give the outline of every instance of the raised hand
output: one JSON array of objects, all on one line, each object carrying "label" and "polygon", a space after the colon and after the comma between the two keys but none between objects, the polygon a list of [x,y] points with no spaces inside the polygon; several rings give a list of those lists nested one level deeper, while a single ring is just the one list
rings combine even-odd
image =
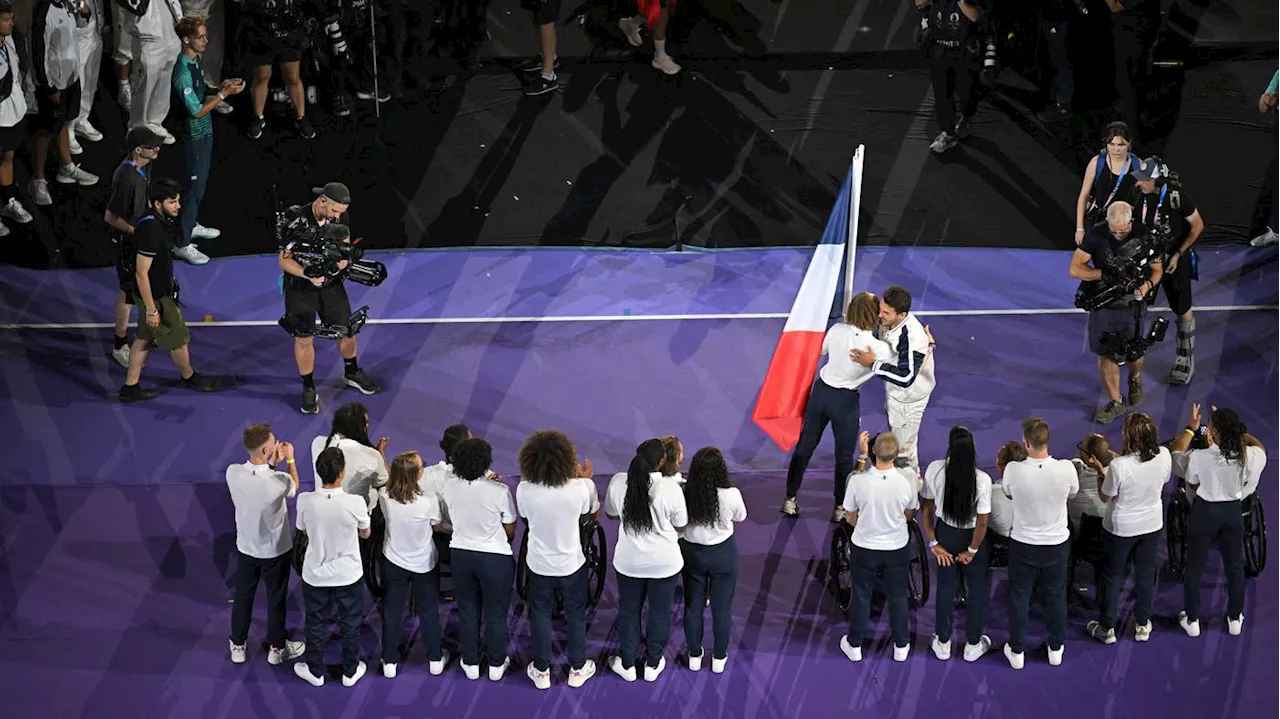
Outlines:
[{"label": "raised hand", "polygon": [[868,453],[868,448],[870,436],[869,431],[864,430],[859,434],[858,443],[858,450],[860,455],[866,456]]}]

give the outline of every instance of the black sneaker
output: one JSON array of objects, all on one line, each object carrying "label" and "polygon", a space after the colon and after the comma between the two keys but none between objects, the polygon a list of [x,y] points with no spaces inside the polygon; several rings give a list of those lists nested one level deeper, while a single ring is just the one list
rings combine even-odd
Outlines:
[{"label": "black sneaker", "polygon": [[[540,72],[543,64],[542,55],[536,57],[527,61],[519,66],[519,70],[524,73],[529,73]],[[553,72],[560,69],[561,65],[560,59],[557,55],[553,60]]]},{"label": "black sneaker", "polygon": [[296,126],[298,134],[305,139],[313,139],[316,135],[316,131],[311,121],[308,117],[304,116],[296,119]]},{"label": "black sneaker", "polygon": [[304,387],[300,409],[303,414],[318,414],[319,410],[318,395],[317,390],[313,387]]},{"label": "black sneaker", "polygon": [[962,141],[968,139],[970,135],[970,118],[965,117],[961,117],[953,129],[952,134],[958,141]]},{"label": "black sneaker", "polygon": [[264,117],[257,117],[251,120],[248,130],[248,136],[252,139],[257,139],[261,137],[266,127],[266,121]]},{"label": "black sneaker", "polygon": [[368,374],[362,370],[358,370],[354,372],[345,374],[343,379],[348,386],[355,388],[365,395],[370,395],[375,394],[380,391],[380,387],[376,384]]},{"label": "black sneaker", "polygon": [[536,96],[554,92],[560,88],[558,78],[547,79],[539,73],[530,83],[525,86],[524,94],[528,96]]},{"label": "black sneaker", "polygon": [[186,388],[196,391],[203,392],[211,392],[216,391],[219,387],[218,382],[214,379],[202,376],[197,373],[193,373],[190,377],[183,379],[183,383]]},{"label": "black sneaker", "polygon": [[119,402],[128,403],[152,399],[156,397],[160,394],[157,390],[149,388],[143,388],[136,384],[134,385],[124,385],[120,390],[118,396]]},{"label": "black sneaker", "polygon": [[[379,86],[376,93],[378,102],[383,103],[388,102],[391,98],[389,91],[383,86]],[[375,91],[371,89],[357,90],[356,97],[362,100],[372,100],[375,96]]]},{"label": "black sneaker", "polygon": [[334,97],[333,102],[333,106],[334,114],[339,117],[346,117],[351,114],[350,99],[347,94],[343,93]]}]

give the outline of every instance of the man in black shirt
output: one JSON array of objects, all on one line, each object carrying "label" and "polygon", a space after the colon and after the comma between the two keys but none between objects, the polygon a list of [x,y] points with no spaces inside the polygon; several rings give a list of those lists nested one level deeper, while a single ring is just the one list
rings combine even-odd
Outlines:
[{"label": "man in black shirt", "polygon": [[217,389],[216,382],[198,375],[192,368],[188,352],[189,334],[176,300],[177,286],[173,274],[172,252],[179,230],[176,220],[180,207],[178,183],[168,178],[158,178],[148,189],[150,211],[137,220],[131,240],[136,252],[135,289],[134,302],[145,308],[131,351],[126,381],[119,393],[120,402],[131,402],[154,398],[159,394],[155,389],[142,389],[137,383],[151,344],[168,351],[181,373],[184,385],[198,391],[208,392]]},{"label": "man in black shirt", "polygon": [[[933,152],[940,154],[956,146],[958,142],[968,136],[970,119],[977,109],[977,86],[981,69],[980,44],[978,33],[979,9],[974,0],[915,0],[916,7],[922,16],[922,29],[927,29],[927,51],[933,80],[935,113],[941,132],[929,147]],[[958,107],[961,116],[955,116]]]},{"label": "man in black shirt", "polygon": [[111,239],[116,249],[118,286],[120,291],[114,308],[115,342],[111,356],[123,367],[128,368],[130,361],[130,347],[126,336],[134,297],[137,293],[135,282],[135,251],[131,240],[137,220],[148,211],[148,190],[150,165],[158,156],[163,138],[147,127],[135,127],[129,131],[126,140],[130,154],[113,172],[109,199],[103,220],[112,228]]},{"label": "man in black shirt", "polygon": [[1134,164],[1130,173],[1140,191],[1134,204],[1138,213],[1137,222],[1165,243],[1160,249],[1164,258],[1163,278],[1160,285],[1166,295],[1170,308],[1177,317],[1177,355],[1168,379],[1169,384],[1184,385],[1189,383],[1194,372],[1195,323],[1192,311],[1192,282],[1197,260],[1193,247],[1205,226],[1195,205],[1184,193],[1180,183],[1158,157],[1151,157]]},{"label": "man in black shirt", "polygon": [[[312,188],[317,196],[310,204],[294,206],[285,211],[279,238],[279,265],[284,274],[285,315],[279,323],[294,336],[294,354],[303,385],[303,393],[300,410],[307,415],[319,413],[318,396],[314,381],[314,336],[317,314],[323,324],[342,326],[350,322],[352,312],[343,281],[343,273],[324,277],[307,277],[302,266],[289,253],[295,238],[331,225],[342,234],[345,241],[350,241],[347,211],[351,201],[349,189],[343,183],[331,182],[320,188]],[[380,391],[380,387],[358,366],[356,337],[352,336],[336,340],[344,362],[344,383],[367,395]],[[337,263],[340,270],[346,270],[346,260]]]}]

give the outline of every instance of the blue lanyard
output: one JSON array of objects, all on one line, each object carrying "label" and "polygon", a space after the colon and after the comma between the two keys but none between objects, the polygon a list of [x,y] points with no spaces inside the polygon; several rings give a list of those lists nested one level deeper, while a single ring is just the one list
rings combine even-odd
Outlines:
[{"label": "blue lanyard", "polygon": [[1149,223],[1147,219],[1147,199],[1144,194],[1141,216],[1142,223],[1152,226],[1158,218],[1159,211],[1162,205],[1168,190],[1167,183],[1161,190],[1157,203],[1154,207],[1155,211]]},{"label": "blue lanyard", "polygon": [[[1115,183],[1108,197],[1101,207],[1106,207],[1112,202],[1117,192],[1124,177],[1129,173],[1132,160],[1132,154],[1127,158],[1121,173],[1117,175]],[[1109,162],[1104,156],[1102,161],[1107,162],[1107,169],[1110,170]]]}]

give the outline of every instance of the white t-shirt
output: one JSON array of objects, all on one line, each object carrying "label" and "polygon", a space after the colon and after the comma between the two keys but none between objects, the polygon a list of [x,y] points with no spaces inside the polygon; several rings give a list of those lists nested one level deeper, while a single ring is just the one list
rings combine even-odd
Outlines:
[{"label": "white t-shirt", "polygon": [[[972,529],[976,527],[976,517],[963,519],[950,517],[943,510],[945,492],[947,459],[931,462],[925,472],[921,494],[923,498],[935,501],[938,518],[955,529]],[[975,470],[977,495],[976,514],[990,514],[992,510],[992,480],[987,473],[981,470]]]},{"label": "white t-shirt", "polygon": [[452,533],[452,526],[447,509],[443,504],[442,493],[445,482],[454,475],[452,466],[446,462],[442,461],[437,464],[425,467],[421,478],[419,482],[419,486],[425,494],[435,497],[441,512],[441,519],[435,530],[444,533]]},{"label": "white t-shirt", "polygon": [[683,538],[688,542],[709,546],[719,545],[733,535],[735,522],[743,522],[747,517],[747,511],[740,491],[736,488],[717,488],[718,502],[718,516],[712,525],[687,525]]},{"label": "white t-shirt", "polygon": [[909,538],[905,511],[918,509],[918,486],[915,474],[897,467],[888,470],[872,469],[850,475],[843,503],[845,511],[858,513],[852,537],[853,544],[864,549],[883,551],[897,550],[907,545]]},{"label": "white t-shirt", "polygon": [[988,520],[988,530],[1003,537],[1008,538],[1012,531],[1013,523],[1013,501],[1004,493],[1002,484],[993,482],[990,500],[991,511]]},{"label": "white t-shirt", "polygon": [[850,352],[855,349],[871,350],[878,361],[887,361],[893,358],[889,345],[875,337],[873,333],[842,322],[831,327],[825,335],[822,347],[822,354],[829,356],[828,362],[819,370],[819,377],[824,383],[833,388],[857,390],[874,376],[872,370],[853,361],[850,357]]},{"label": "white t-shirt", "polygon": [[1103,503],[1098,493],[1102,479],[1095,470],[1080,459],[1074,457],[1071,461],[1077,472],[1079,487],[1077,494],[1068,501],[1068,511],[1070,526],[1079,528],[1082,515],[1089,515],[1104,519],[1108,511],[1108,503]]},{"label": "white t-shirt", "polygon": [[1207,448],[1180,453],[1175,458],[1175,471],[1185,478],[1189,489],[1194,489],[1195,498],[1213,502],[1239,500],[1255,492],[1260,479],[1260,475],[1266,464],[1266,453],[1259,447],[1247,447],[1245,454],[1245,468],[1242,473],[1239,462],[1229,462],[1223,458],[1217,445],[1212,445]]},{"label": "white t-shirt", "polygon": [[1139,456],[1131,454],[1115,458],[1108,467],[1101,489],[1112,498],[1103,519],[1103,528],[1114,535],[1121,537],[1132,537],[1157,532],[1163,527],[1163,513],[1162,492],[1172,473],[1172,460],[1169,451],[1161,446],[1157,455],[1151,460],[1141,462]]},{"label": "white t-shirt", "polygon": [[499,480],[483,477],[470,482],[451,474],[444,482],[441,496],[453,524],[450,545],[452,549],[491,553],[511,556],[513,552],[504,525],[515,523],[517,516],[511,493],[507,486]]},{"label": "white t-shirt", "polygon": [[379,490],[379,501],[385,521],[385,534],[383,553],[387,560],[407,571],[420,574],[432,571],[437,565],[437,552],[432,536],[432,527],[440,521],[440,500],[438,496],[424,492],[408,503],[401,503],[391,498],[385,486]]},{"label": "white t-shirt", "polygon": [[[655,472],[650,474],[650,510],[654,525],[653,530],[642,534],[632,534],[624,526],[620,527],[614,554],[613,565],[616,571],[628,577],[646,579],[664,579],[678,574],[683,569],[683,557],[679,548],[676,528],[687,525],[687,509],[683,493],[678,483]],[[626,473],[618,473],[612,478],[606,493],[606,513],[612,517],[621,517],[628,482]]]},{"label": "white t-shirt", "polygon": [[226,480],[235,510],[237,550],[246,555],[258,559],[272,559],[290,551],[293,545],[286,499],[295,496],[296,490],[289,474],[276,471],[268,465],[247,462],[228,466],[226,472]]},{"label": "white t-shirt", "polygon": [[593,481],[588,478],[577,478],[561,486],[553,487],[522,480],[516,487],[516,500],[520,516],[526,519],[529,527],[527,560],[529,571],[544,577],[563,577],[571,575],[583,566],[585,560],[581,540],[580,526],[582,516],[599,510],[597,491]]},{"label": "white t-shirt", "polygon": [[308,543],[301,574],[303,581],[314,587],[341,587],[353,584],[364,576],[359,546],[359,532],[370,528],[370,519],[367,506],[361,498],[346,493],[339,489],[320,489],[300,495],[297,501],[297,528],[307,533]]},{"label": "white t-shirt", "polygon": [[1079,483],[1076,470],[1070,461],[1049,458],[1031,459],[1008,463],[1002,482],[1004,493],[1013,501],[1014,517],[1011,539],[1026,544],[1049,546],[1061,544],[1069,539],[1067,501],[1079,491]]},{"label": "white t-shirt", "polygon": [[342,486],[344,492],[365,498],[369,509],[377,504],[377,489],[386,484],[389,478],[387,469],[380,453],[375,449],[348,438],[339,437],[330,442],[328,434],[316,437],[311,446],[313,470],[318,488],[323,482],[315,471],[316,460],[322,451],[331,445],[337,447],[344,453],[345,465]]}]

